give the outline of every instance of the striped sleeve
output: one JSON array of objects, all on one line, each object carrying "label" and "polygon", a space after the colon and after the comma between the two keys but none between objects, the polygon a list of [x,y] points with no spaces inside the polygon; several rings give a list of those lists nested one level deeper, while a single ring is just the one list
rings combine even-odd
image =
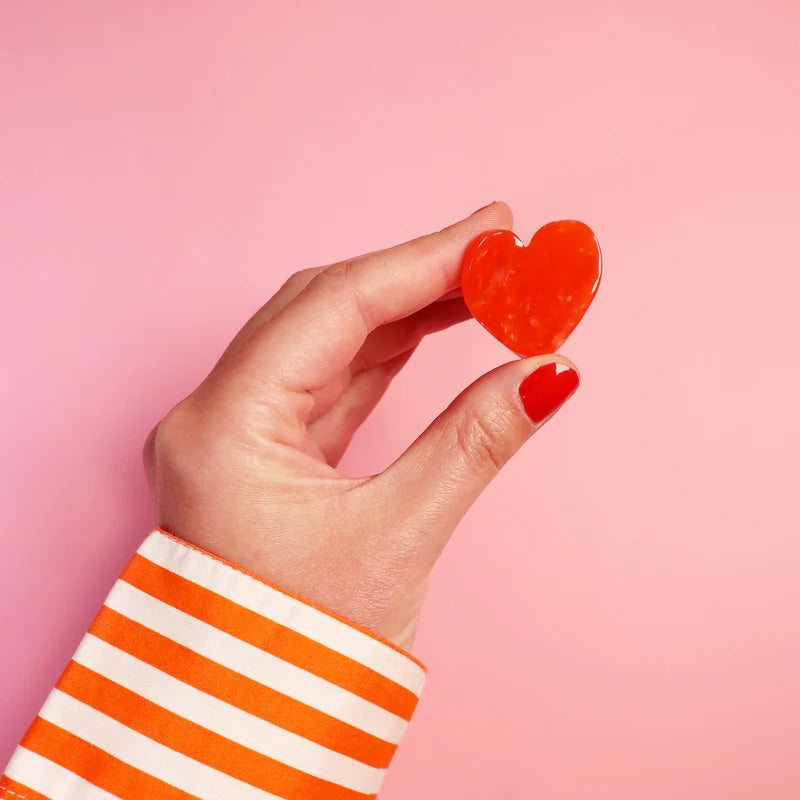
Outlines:
[{"label": "striped sleeve", "polygon": [[353,800],[376,797],[390,761],[416,706],[426,673],[414,658],[386,641],[161,531],[149,535],[113,588],[87,634],[10,761],[0,782],[1,800],[195,800],[263,800],[267,798]]}]

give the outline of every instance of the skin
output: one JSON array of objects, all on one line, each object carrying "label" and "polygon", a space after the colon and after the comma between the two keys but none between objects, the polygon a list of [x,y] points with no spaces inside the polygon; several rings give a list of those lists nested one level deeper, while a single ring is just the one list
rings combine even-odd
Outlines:
[{"label": "skin", "polygon": [[335,468],[351,439],[423,337],[470,317],[459,291],[460,260],[468,242],[485,230],[512,227],[512,214],[507,204],[495,203],[443,230],[401,245],[322,268],[298,271],[241,329],[206,379],[156,426],[145,443],[144,460],[160,527],[350,620],[408,650],[412,644],[431,569],[463,515],[497,472],[538,428],[526,415],[517,390],[523,379],[541,365],[554,362],[575,366],[561,356],[551,355],[512,361],[483,376],[459,395],[397,461],[380,474],[358,478],[346,477]]}]

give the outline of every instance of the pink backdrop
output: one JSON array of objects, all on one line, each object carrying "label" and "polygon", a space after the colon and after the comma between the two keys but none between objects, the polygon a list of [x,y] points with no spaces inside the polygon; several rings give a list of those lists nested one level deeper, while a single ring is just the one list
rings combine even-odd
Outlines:
[{"label": "pink backdrop", "polygon": [[[800,187],[800,4],[791,0],[740,2],[406,2],[395,7],[373,2],[6,2],[0,12],[0,256],[3,346],[0,583],[5,652],[0,667],[0,763],[7,759],[124,563],[152,524],[139,450],[152,423],[200,380],[241,322],[293,271],[393,243],[439,227],[496,198],[511,202],[523,237],[551,218],[576,217],[593,225],[604,249],[606,272],[598,300],[564,351],[582,367],[583,387],[562,414],[521,453],[469,515],[436,571],[416,651],[431,667],[424,702],[385,785],[385,799],[523,797],[551,800],[796,799],[800,794],[800,549],[797,507],[800,432],[797,373]],[[356,442],[344,465],[352,472],[377,469],[395,456],[459,389],[510,354],[472,323],[427,341]]]}]

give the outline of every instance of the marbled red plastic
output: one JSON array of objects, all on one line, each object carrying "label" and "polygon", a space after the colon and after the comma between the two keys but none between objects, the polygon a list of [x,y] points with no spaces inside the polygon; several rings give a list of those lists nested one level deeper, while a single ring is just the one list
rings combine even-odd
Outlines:
[{"label": "marbled red plastic", "polygon": [[464,299],[473,316],[493,335],[518,355],[529,356],[555,352],[569,335],[584,315],[598,288],[602,271],[599,245],[591,229],[582,222],[568,220],[549,223],[536,232],[527,248],[512,231],[498,230],[483,233],[470,243],[463,259],[461,282]]}]

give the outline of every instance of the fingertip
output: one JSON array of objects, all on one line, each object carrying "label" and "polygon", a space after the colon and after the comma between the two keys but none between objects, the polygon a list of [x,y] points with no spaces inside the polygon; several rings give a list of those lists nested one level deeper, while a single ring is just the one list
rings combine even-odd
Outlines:
[{"label": "fingertip", "polygon": [[469,218],[480,218],[482,225],[485,224],[486,229],[492,228],[501,229],[510,229],[513,225],[513,212],[509,205],[503,201],[494,201],[491,203],[487,204],[471,214]]},{"label": "fingertip", "polygon": [[518,386],[519,397],[526,414],[537,427],[552,417],[577,390],[580,383],[580,376],[576,366],[568,359],[558,356],[541,359],[528,359],[531,363],[526,371],[527,374]]},{"label": "fingertip", "polygon": [[485,232],[493,230],[509,230],[513,224],[513,215],[510,208],[505,202],[495,201],[465,218],[441,230],[429,237],[423,237],[430,242],[435,242],[446,251],[451,262],[451,268],[458,269],[465,249],[476,237]]},{"label": "fingertip", "polygon": [[580,377],[580,372],[576,364],[569,358],[559,353],[553,353],[536,356],[526,357],[522,357],[518,363],[519,372],[523,377],[534,371],[538,368],[547,364],[556,364],[572,370]]}]

